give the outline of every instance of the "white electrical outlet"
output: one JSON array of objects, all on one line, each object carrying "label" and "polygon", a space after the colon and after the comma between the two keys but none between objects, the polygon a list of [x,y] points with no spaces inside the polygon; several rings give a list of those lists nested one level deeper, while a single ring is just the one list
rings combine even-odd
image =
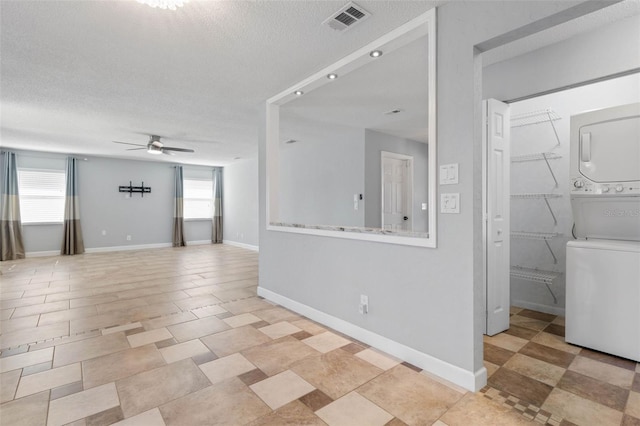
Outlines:
[{"label": "white electrical outlet", "polygon": [[460,214],[460,198],[459,193],[442,193],[441,196],[441,213],[454,214]]},{"label": "white electrical outlet", "polygon": [[127,235],[126,238],[127,241],[131,241],[132,239],[131,235]]},{"label": "white electrical outlet", "polygon": [[369,309],[368,306],[368,296],[364,295],[361,295],[360,297],[359,312],[361,314],[367,314]]}]

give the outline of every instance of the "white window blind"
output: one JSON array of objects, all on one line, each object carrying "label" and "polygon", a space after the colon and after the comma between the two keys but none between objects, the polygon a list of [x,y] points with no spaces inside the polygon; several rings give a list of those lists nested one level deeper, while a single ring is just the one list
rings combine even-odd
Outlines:
[{"label": "white window blind", "polygon": [[184,219],[211,219],[213,215],[213,182],[210,180],[194,180],[184,179],[183,187],[184,191],[183,195],[184,203]]},{"label": "white window blind", "polygon": [[65,172],[61,170],[40,170],[18,169],[18,180],[21,218],[22,223],[61,223],[64,219],[65,191]]}]

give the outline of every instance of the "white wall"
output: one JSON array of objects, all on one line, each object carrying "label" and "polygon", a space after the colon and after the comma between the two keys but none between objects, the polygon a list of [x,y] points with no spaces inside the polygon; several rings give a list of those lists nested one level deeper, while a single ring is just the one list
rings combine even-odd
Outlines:
[{"label": "white wall", "polygon": [[224,193],[223,218],[223,237],[225,243],[237,243],[255,248],[259,247],[258,226],[258,163],[257,159],[239,160],[235,163],[224,168],[224,184],[223,189]]},{"label": "white wall", "polygon": [[[174,191],[174,168],[166,163],[126,160],[101,157],[87,157],[87,161],[79,161],[78,166],[81,225],[86,249],[107,249],[112,247],[170,245],[172,240],[173,197]],[[59,252],[62,241],[62,224],[48,225],[28,225],[23,225],[23,237],[27,254],[34,254],[40,252]],[[32,168],[64,170],[66,156],[53,153],[26,151],[16,151],[18,168]],[[188,241],[198,241],[211,240],[211,220],[185,222],[185,236]],[[138,186],[144,181],[144,185],[152,188],[149,195],[132,194],[129,199],[128,194],[118,192],[118,186],[128,185],[129,181]],[[185,176],[211,175],[211,167],[185,166]],[[131,235],[131,240],[127,242],[126,235]]]},{"label": "white wall", "polygon": [[[328,315],[350,325],[352,330],[363,330],[410,349],[402,354],[407,359],[468,388],[477,389],[487,381],[482,361],[482,321],[484,314],[484,288],[482,284],[481,139],[481,70],[474,54],[475,45],[573,6],[574,2],[497,1],[493,2],[450,2],[438,9],[438,71],[437,86],[438,164],[460,163],[460,184],[446,187],[447,192],[460,192],[461,214],[438,216],[438,249],[431,249],[279,232],[266,230],[265,125],[260,135],[260,288]],[[370,302],[369,315],[358,315],[359,294],[368,294]]]},{"label": "white wall", "polygon": [[286,126],[281,130],[283,134],[295,134],[297,142],[292,144],[280,143],[280,187],[279,216],[276,221],[293,224],[321,225],[364,226],[364,208],[354,209],[353,194],[364,194],[364,130],[351,127],[309,121],[289,120],[285,119]]},{"label": "white wall", "polygon": [[485,98],[495,98],[501,100],[515,99],[525,96],[634,69],[640,67],[640,14],[594,30],[512,59],[488,66],[483,71],[483,93]]},{"label": "white wall", "polygon": [[[569,169],[570,165],[570,117],[581,112],[631,103],[640,101],[640,73],[518,102],[511,105],[511,113],[515,114],[552,108],[562,119],[553,122],[562,145],[554,149],[555,139],[551,126],[547,123],[511,129],[512,155],[551,151],[563,155],[561,159],[549,161],[559,182],[559,189],[555,187],[544,161],[511,164],[511,185],[513,193],[551,192],[564,194],[562,198],[550,200],[559,224],[555,226],[542,200],[513,200],[511,204],[512,231],[558,232],[563,235],[549,242],[559,260],[555,265],[543,241],[527,240],[512,240],[511,247],[512,264],[561,272],[565,273],[565,250],[566,242],[573,239],[571,233],[573,218],[570,201]],[[558,299],[557,304],[543,284],[511,278],[511,299],[513,305],[550,313],[564,314],[565,304],[565,275],[561,275],[551,286]]]}]

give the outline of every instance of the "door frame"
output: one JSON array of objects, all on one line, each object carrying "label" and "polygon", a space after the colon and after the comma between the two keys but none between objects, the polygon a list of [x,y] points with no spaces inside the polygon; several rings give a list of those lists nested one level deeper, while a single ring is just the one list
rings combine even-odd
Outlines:
[{"label": "door frame", "polygon": [[380,207],[381,215],[381,228],[384,229],[384,170],[384,159],[387,158],[407,161],[408,168],[407,175],[407,183],[405,184],[405,188],[407,196],[406,198],[405,207],[407,209],[409,218],[408,223],[410,230],[413,230],[413,197],[414,181],[413,156],[386,151],[381,151],[380,173],[381,179],[381,203]]}]

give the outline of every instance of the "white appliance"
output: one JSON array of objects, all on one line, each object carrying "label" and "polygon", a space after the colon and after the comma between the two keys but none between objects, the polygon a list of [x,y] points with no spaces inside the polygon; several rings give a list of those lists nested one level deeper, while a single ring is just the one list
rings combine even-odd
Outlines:
[{"label": "white appliance", "polygon": [[572,343],[640,362],[640,103],[636,103],[579,114],[571,117],[570,169],[572,210],[575,224],[574,234],[578,240],[567,244],[566,297],[566,341]]},{"label": "white appliance", "polygon": [[610,240],[588,241],[579,240],[568,242],[566,263],[567,271],[566,316],[566,341],[575,344],[640,362],[640,243]]}]

